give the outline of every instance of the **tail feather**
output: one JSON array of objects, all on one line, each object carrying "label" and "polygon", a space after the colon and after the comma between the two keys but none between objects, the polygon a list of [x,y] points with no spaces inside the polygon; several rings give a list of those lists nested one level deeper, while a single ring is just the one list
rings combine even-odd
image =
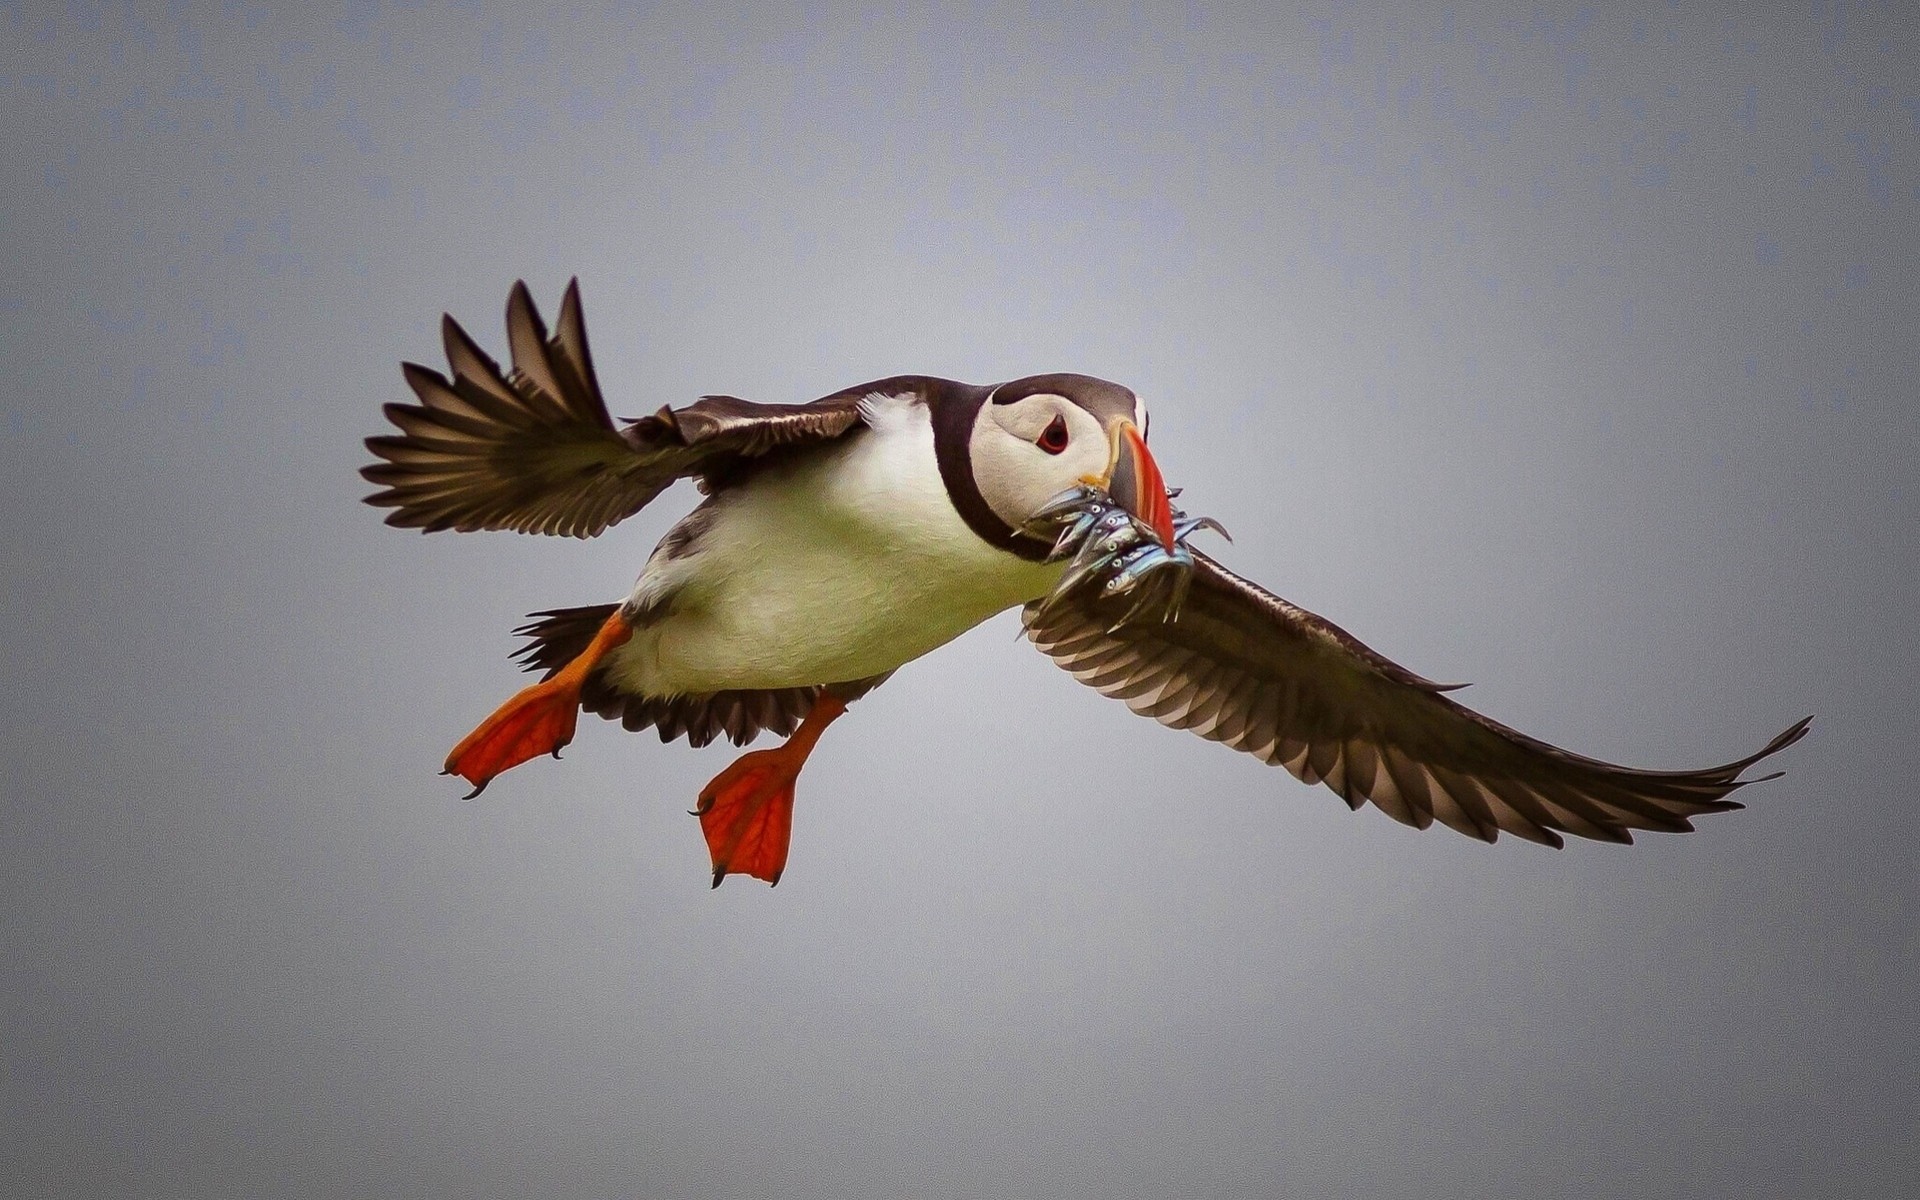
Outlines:
[{"label": "tail feather", "polygon": [[[810,709],[820,689],[812,686],[762,690],[732,690],[697,695],[647,696],[615,686],[601,669],[589,677],[582,690],[582,707],[589,712],[620,722],[631,732],[654,726],[664,742],[686,737],[692,746],[703,746],[722,736],[737,745],[744,745],[766,729],[783,736],[791,733]],[[540,672],[549,679],[583,652],[618,605],[603,604],[536,612],[514,633],[530,640],[511,656],[527,670]]]},{"label": "tail feather", "polygon": [[514,630],[515,635],[531,639],[511,656],[526,670],[543,672],[543,679],[551,677],[585,650],[598,630],[619,606],[615,604],[601,604],[531,613],[529,623]]}]

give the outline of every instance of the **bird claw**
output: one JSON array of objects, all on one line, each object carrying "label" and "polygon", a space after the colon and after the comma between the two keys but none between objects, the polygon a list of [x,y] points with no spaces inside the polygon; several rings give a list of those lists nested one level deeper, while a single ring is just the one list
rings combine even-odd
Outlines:
[{"label": "bird claw", "polygon": [[1175,620],[1190,585],[1195,559],[1185,543],[1192,534],[1206,528],[1227,536],[1225,529],[1211,517],[1191,517],[1174,510],[1174,545],[1163,545],[1154,529],[1114,502],[1104,491],[1083,484],[1058,495],[1040,508],[1025,526],[1028,533],[1056,537],[1047,561],[1069,560],[1066,570],[1039,606],[1035,618],[1041,618],[1067,599],[1083,595],[1095,603],[1131,598],[1131,602],[1109,629],[1110,633],[1139,618],[1153,616],[1162,622]]}]

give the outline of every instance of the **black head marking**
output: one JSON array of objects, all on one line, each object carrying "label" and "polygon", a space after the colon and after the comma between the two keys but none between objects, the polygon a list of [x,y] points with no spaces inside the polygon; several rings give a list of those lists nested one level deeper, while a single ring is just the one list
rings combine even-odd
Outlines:
[{"label": "black head marking", "polygon": [[971,464],[970,443],[975,424],[984,403],[1009,404],[1034,395],[1058,395],[1091,413],[1103,426],[1115,416],[1135,416],[1138,400],[1129,388],[1090,376],[1071,373],[1053,373],[1025,377],[990,388],[933,379],[920,380],[932,418],[937,463],[945,486],[957,512],[976,534],[992,545],[1031,561],[1045,561],[1051,543],[1013,529],[992,509],[980,492]]},{"label": "black head marking", "polygon": [[941,478],[954,508],[973,532],[988,544],[1033,561],[1043,561],[1050,548],[1047,543],[1013,529],[993,511],[980,491],[972,469],[970,443],[974,427],[982,407],[996,396],[997,389],[930,378],[923,393],[929,408],[934,435],[936,459]]},{"label": "black head marking", "polygon": [[1130,388],[1095,377],[1072,373],[1053,373],[1026,377],[1003,384],[993,390],[992,403],[1009,404],[1034,395],[1049,394],[1061,396],[1094,416],[1104,427],[1109,420],[1119,416],[1134,417],[1138,410],[1137,396]]}]

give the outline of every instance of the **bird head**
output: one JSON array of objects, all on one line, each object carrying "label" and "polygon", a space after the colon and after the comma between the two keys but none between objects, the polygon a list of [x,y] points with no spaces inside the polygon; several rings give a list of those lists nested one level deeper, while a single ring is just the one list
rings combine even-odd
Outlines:
[{"label": "bird head", "polygon": [[1027,377],[996,387],[975,418],[969,448],[975,482],[985,503],[1011,528],[1021,529],[1051,500],[1079,484],[1098,487],[1156,531],[1167,546],[1173,546],[1172,512],[1164,479],[1146,444],[1146,407],[1130,389],[1086,375],[1050,374]]}]

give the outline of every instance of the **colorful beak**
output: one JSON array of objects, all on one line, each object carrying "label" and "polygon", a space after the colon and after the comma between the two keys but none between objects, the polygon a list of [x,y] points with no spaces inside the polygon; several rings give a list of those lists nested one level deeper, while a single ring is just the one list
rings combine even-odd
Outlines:
[{"label": "colorful beak", "polygon": [[1163,477],[1140,432],[1129,419],[1121,418],[1113,422],[1111,437],[1111,459],[1106,489],[1113,500],[1153,529],[1169,551],[1174,545],[1172,509]]}]

